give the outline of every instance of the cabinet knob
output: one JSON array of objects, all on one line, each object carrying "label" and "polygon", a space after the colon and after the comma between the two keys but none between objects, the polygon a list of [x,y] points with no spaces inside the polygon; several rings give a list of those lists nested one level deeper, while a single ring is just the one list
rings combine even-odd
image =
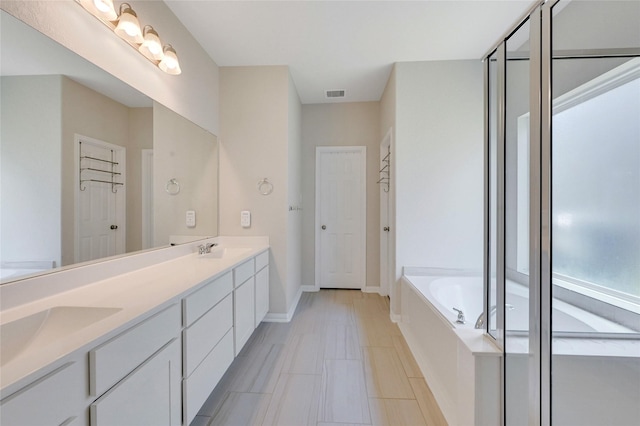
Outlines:
[{"label": "cabinet knob", "polygon": [[390,227],[387,226],[383,228],[383,231],[388,232],[390,231]]},{"label": "cabinet knob", "polygon": [[326,225],[322,225],[321,228],[322,230],[326,230]]},{"label": "cabinet knob", "polygon": [[112,225],[111,224],[110,229],[115,230],[119,229],[118,228],[118,226],[116,225]]}]

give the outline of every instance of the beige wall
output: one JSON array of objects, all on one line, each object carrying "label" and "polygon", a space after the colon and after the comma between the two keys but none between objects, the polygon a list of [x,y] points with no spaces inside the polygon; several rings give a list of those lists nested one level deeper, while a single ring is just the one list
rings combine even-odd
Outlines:
[{"label": "beige wall", "polygon": [[11,14],[148,96],[180,114],[214,134],[218,134],[219,121],[218,67],[189,32],[162,1],[128,0],[142,22],[152,24],[165,43],[171,43],[176,50],[181,64],[182,74],[178,76],[168,75],[152,65],[143,56],[115,36],[112,31],[88,13],[74,0],[49,1],[45,0],[18,1],[2,0],[0,7]]},{"label": "beige wall", "polygon": [[61,102],[62,80],[60,76],[18,77],[1,77],[0,170],[1,197],[0,208],[0,260],[5,261],[55,261],[59,267],[62,255],[60,238],[61,232]]},{"label": "beige wall", "polygon": [[396,200],[396,271],[398,279],[404,266],[418,266],[481,269],[483,257],[484,142],[483,135],[483,70],[481,60],[396,63],[396,138],[395,142]]},{"label": "beige wall", "polygon": [[[220,74],[221,125],[220,142],[220,235],[254,236],[267,235],[270,239],[271,252],[270,265],[270,315],[286,315],[291,305],[289,297],[300,284],[294,281],[295,277],[289,277],[288,255],[289,231],[288,211],[289,201],[289,139],[291,130],[289,126],[290,78],[287,66],[266,66],[262,67],[222,67]],[[266,177],[273,185],[273,193],[265,196],[258,192],[257,182]],[[243,209],[251,211],[251,228],[240,227],[240,213]]]},{"label": "beige wall", "polygon": [[129,137],[127,149],[127,197],[126,201],[127,211],[126,218],[127,226],[126,249],[127,252],[137,251],[142,249],[142,204],[143,197],[142,190],[142,149],[153,149],[153,108],[129,108]]},{"label": "beige wall", "polygon": [[[217,138],[212,134],[154,101],[153,114],[153,154],[154,246],[169,244],[171,235],[190,236],[218,236],[218,149]],[[180,186],[180,192],[174,196],[166,192],[166,184],[169,180],[176,178]],[[196,210],[196,227],[187,227],[185,220],[187,210]]]},{"label": "beige wall", "polygon": [[315,285],[315,154],[316,146],[367,146],[367,156],[366,164],[367,172],[366,186],[367,190],[367,203],[366,208],[367,224],[366,285],[371,288],[380,286],[379,277],[379,212],[380,206],[379,187],[376,183],[379,178],[379,157],[381,137],[380,132],[380,102],[362,102],[360,103],[345,103],[302,105],[302,171],[303,191],[302,270],[303,284],[311,286]]},{"label": "beige wall", "polygon": [[74,264],[75,220],[74,195],[77,184],[75,174],[75,157],[76,153],[74,139],[76,134],[89,137],[128,148],[129,132],[129,108],[66,77],[62,77],[62,230],[62,265]]}]

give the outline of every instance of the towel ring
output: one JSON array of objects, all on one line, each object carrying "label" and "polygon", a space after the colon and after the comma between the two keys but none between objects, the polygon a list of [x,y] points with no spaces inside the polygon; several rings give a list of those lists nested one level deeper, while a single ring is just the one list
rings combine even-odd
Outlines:
[{"label": "towel ring", "polygon": [[172,178],[167,183],[165,187],[166,192],[171,195],[177,195],[180,191],[180,185],[177,180],[178,179]]},{"label": "towel ring", "polygon": [[265,178],[259,181],[258,180],[257,188],[260,193],[265,196],[271,194],[273,191],[273,184],[269,182],[267,178]]}]

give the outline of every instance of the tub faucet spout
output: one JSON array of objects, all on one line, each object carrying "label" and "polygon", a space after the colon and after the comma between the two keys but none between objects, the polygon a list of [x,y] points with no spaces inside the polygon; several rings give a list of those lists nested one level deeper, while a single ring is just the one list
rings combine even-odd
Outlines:
[{"label": "tub faucet spout", "polygon": [[458,313],[456,323],[459,324],[465,324],[466,322],[465,316],[463,311],[454,307],[452,309]]},{"label": "tub faucet spout", "polygon": [[[474,327],[476,329],[480,329],[484,327],[485,321],[485,314],[483,311],[478,317]],[[491,306],[489,312],[489,316],[493,315],[498,307],[496,305],[492,305],[494,306]],[[505,308],[509,310],[511,310],[515,309],[513,305],[509,304],[505,304]]]}]

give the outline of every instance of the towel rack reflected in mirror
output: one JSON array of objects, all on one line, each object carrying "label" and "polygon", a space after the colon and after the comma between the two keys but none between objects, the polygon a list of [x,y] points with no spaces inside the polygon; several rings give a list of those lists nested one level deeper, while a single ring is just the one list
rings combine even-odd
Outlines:
[{"label": "towel rack reflected in mirror", "polygon": [[382,185],[383,192],[389,192],[390,186],[390,152],[388,152],[386,156],[381,160],[382,166],[379,171],[380,175],[380,179],[376,182]]},{"label": "towel rack reflected in mirror", "polygon": [[[116,176],[120,176],[122,173],[116,171],[115,168],[119,163],[114,160],[114,151],[111,149],[111,161],[82,154],[82,143],[80,140],[79,145],[80,146],[79,153],[79,187],[80,191],[84,191],[88,188],[83,184],[86,182],[91,182],[111,184],[113,193],[116,193],[118,185],[124,185],[124,183],[116,181]],[[102,173],[110,176],[111,180],[92,178],[83,178],[83,172],[96,173]],[[110,170],[102,169],[94,167],[83,167],[83,160],[85,160],[84,164],[96,161],[106,166],[104,167],[110,167]]]}]

